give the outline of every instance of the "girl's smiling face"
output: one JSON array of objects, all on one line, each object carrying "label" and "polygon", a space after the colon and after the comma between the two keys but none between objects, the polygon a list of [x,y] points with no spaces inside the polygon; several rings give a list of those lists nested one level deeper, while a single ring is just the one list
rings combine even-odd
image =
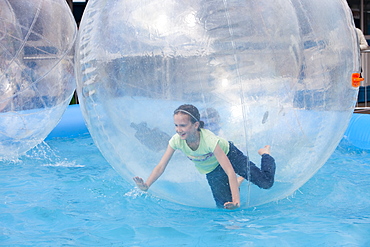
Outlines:
[{"label": "girl's smiling face", "polygon": [[198,129],[199,127],[199,122],[192,123],[190,120],[190,116],[186,114],[179,112],[174,115],[174,121],[176,133],[179,134],[180,138],[191,142],[197,141],[199,137]]}]

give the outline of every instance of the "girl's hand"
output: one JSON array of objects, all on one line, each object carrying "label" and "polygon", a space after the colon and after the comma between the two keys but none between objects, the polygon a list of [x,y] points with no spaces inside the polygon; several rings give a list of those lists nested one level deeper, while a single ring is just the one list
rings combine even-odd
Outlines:
[{"label": "girl's hand", "polygon": [[226,202],[224,205],[224,208],[227,209],[232,210],[240,207],[239,203],[230,202]]},{"label": "girl's hand", "polygon": [[142,178],[138,177],[134,177],[133,179],[135,182],[138,188],[144,191],[147,191],[149,188],[147,184],[146,184]]}]

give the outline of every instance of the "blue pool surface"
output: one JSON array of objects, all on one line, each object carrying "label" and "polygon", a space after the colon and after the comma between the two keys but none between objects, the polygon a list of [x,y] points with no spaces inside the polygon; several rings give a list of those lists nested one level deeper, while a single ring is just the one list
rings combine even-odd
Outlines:
[{"label": "blue pool surface", "polygon": [[116,173],[100,154],[89,134],[83,131],[81,135],[49,138],[17,161],[1,161],[0,166],[0,246],[7,246],[370,246],[370,151],[356,147],[346,139],[342,140],[335,152],[322,168],[298,191],[288,198],[253,208],[230,211],[220,209],[196,208],[172,203],[138,191],[134,188],[134,184],[125,181]]}]

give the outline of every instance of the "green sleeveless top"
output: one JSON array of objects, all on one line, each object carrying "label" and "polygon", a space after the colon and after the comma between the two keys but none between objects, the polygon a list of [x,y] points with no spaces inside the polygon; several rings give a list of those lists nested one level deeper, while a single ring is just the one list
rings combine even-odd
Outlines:
[{"label": "green sleeveless top", "polygon": [[182,151],[191,161],[195,163],[195,166],[201,174],[206,174],[214,170],[219,164],[213,152],[215,150],[217,143],[225,153],[227,155],[229,151],[229,145],[228,141],[222,138],[217,136],[209,130],[205,129],[201,129],[200,134],[200,141],[198,149],[194,151],[187,145],[186,140],[182,140],[178,134],[176,134],[170,139],[169,144],[172,148],[176,150],[178,149]]}]

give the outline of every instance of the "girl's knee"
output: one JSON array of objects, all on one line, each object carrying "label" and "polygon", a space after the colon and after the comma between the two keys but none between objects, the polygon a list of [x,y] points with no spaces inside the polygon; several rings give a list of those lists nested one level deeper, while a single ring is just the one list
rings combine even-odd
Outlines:
[{"label": "girl's knee", "polygon": [[258,187],[265,189],[269,189],[273,186],[274,182],[274,181],[273,177],[272,179],[266,180],[264,182],[260,183],[260,186]]}]

